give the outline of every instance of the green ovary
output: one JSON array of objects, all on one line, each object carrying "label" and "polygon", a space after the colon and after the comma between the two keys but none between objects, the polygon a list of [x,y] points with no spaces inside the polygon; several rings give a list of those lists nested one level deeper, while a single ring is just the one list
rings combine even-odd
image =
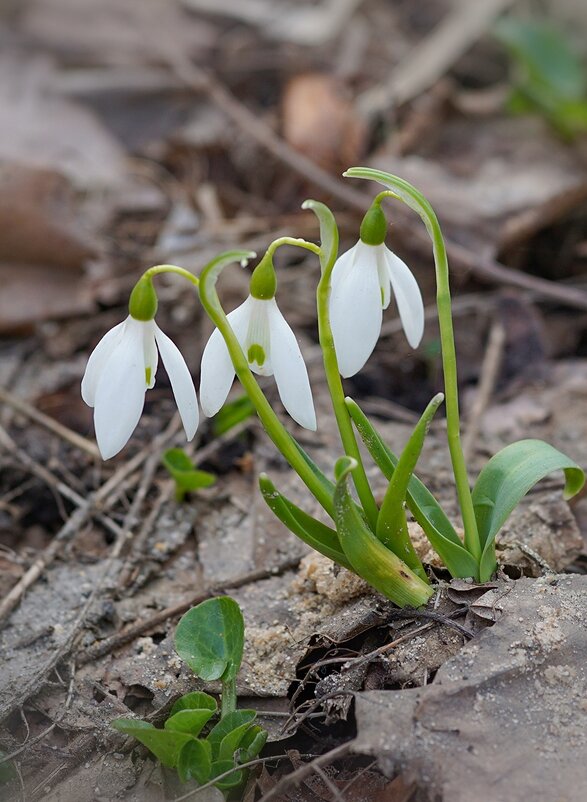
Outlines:
[{"label": "green ovary", "polygon": [[255,363],[261,368],[265,362],[266,358],[265,352],[262,346],[258,344],[252,344],[249,348],[247,354],[247,358],[250,365]]}]

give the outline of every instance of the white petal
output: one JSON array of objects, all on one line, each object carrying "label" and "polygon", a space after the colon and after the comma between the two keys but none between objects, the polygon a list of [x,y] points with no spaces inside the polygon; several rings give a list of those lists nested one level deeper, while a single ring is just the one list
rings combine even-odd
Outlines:
[{"label": "white petal", "polygon": [[387,262],[391,282],[403,328],[411,348],[417,348],[422,338],[424,327],[424,307],[421,292],[414,276],[406,264],[390,250],[386,249],[385,257]]},{"label": "white petal", "polygon": [[381,331],[382,317],[381,291],[377,265],[377,249],[381,246],[370,246],[360,242],[354,247],[354,260],[351,267],[347,268],[342,278],[332,289],[330,301],[330,319],[340,372],[343,377],[350,377],[361,369],[374,349]]},{"label": "white petal", "polygon": [[356,251],[360,246],[360,240],[352,247],[337,259],[331,274],[331,280],[330,280],[332,291],[334,291],[339,283],[343,282],[346,275],[353,265]]},{"label": "white petal", "polygon": [[380,286],[382,307],[384,310],[388,308],[391,298],[391,282],[386,257],[387,248],[384,245],[382,248],[378,248],[377,254],[378,277]]},{"label": "white petal", "polygon": [[[250,368],[256,375],[268,376],[273,375],[269,318],[269,310],[275,299],[263,300],[249,297],[248,312],[248,323],[242,346]],[[264,354],[264,360],[262,365],[255,361],[249,361],[249,351],[252,346],[260,346]]]},{"label": "white petal", "polygon": [[199,420],[199,416],[196,393],[191,374],[181,353],[173,341],[155,324],[155,339],[160,352],[163,363],[168,374],[171,385],[186,435],[188,441],[192,440],[196,432]]},{"label": "white petal", "polygon": [[[152,389],[155,384],[155,380],[158,363],[158,352],[155,340],[156,332],[158,328],[153,320],[145,323],[143,338],[143,344],[145,368],[145,381],[148,389]],[[147,373],[149,377],[149,381],[147,383]]]},{"label": "white petal", "polygon": [[302,426],[312,431],[316,431],[316,418],[310,385],[307,370],[296,338],[274,300],[268,302],[269,322],[271,342],[271,350],[273,371],[281,400],[284,406],[293,419]]},{"label": "white petal", "polygon": [[[215,329],[207,343],[202,356],[200,387],[200,404],[206,416],[211,417],[217,413],[225,402],[233,382],[235,371],[223,337],[218,329]],[[227,316],[233,330],[242,347],[248,326],[251,306],[249,297],[246,301],[234,310]]]},{"label": "white petal", "polygon": [[104,335],[93,350],[90,356],[82,379],[81,388],[81,394],[84,401],[88,406],[93,407],[95,402],[96,387],[103,369],[111,354],[118,344],[122,335],[123,330],[126,320],[115,326]]},{"label": "white petal", "polygon": [[94,420],[97,442],[103,458],[108,459],[116,454],[124,447],[137,425],[143,408],[146,387],[143,345],[144,323],[128,318],[126,323],[122,338],[111,354],[102,371],[96,388]]}]

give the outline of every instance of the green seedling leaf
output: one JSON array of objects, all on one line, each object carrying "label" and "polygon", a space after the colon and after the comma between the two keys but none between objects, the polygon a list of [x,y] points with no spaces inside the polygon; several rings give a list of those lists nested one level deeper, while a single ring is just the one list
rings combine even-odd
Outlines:
[{"label": "green seedling leaf", "polygon": [[246,420],[255,414],[255,408],[248,396],[245,394],[233,401],[225,404],[215,416],[212,421],[212,428],[214,436],[218,437]]},{"label": "green seedling leaf", "polygon": [[171,708],[171,716],[183,710],[209,710],[213,713],[217,711],[217,701],[211,696],[205,692],[197,691],[186,694],[178,699]]},{"label": "green seedling leaf", "polygon": [[554,471],[563,470],[565,474],[565,483],[564,496],[567,500],[577,494],[582,488],[585,482],[585,473],[573,460],[547,443],[539,440],[527,439],[509,445],[492,457],[480,473],[473,489],[472,496],[483,552],[481,560],[480,581],[488,581],[496,566],[494,544],[495,537],[515,507],[536,483]]},{"label": "green seedling leaf", "polygon": [[348,457],[343,457],[337,461],[335,468],[337,483],[334,498],[337,530],[342,548],[356,573],[400,607],[421,607],[433,593],[430,586],[409,569],[405,563],[382,544],[371,531],[353,503],[348,486],[349,475],[356,465],[356,461]]},{"label": "green seedling leaf", "polygon": [[320,225],[321,250],[320,257],[321,268],[323,273],[331,270],[337,258],[339,241],[339,235],[337,225],[333,214],[329,208],[324,204],[320,202],[312,200],[306,200],[302,205],[303,209],[311,209],[317,217]]},{"label": "green seedling leaf", "polygon": [[164,725],[164,729],[187,733],[195,737],[197,737],[205,725],[214,714],[215,711],[207,709],[192,709],[188,710],[181,710],[168,718]]},{"label": "green seedling leaf", "polygon": [[[219,789],[223,791],[229,790],[242,784],[245,778],[245,770],[238,770],[234,772],[215,783],[215,786]],[[212,763],[211,778],[219,776],[234,767],[234,760],[219,760]]]},{"label": "green seedling leaf", "polygon": [[515,61],[520,71],[518,78],[521,82],[553,90],[560,98],[575,99],[583,96],[587,88],[585,73],[581,60],[571,46],[569,38],[551,22],[510,17],[504,17],[495,26],[495,34],[498,39],[508,50]]},{"label": "green seedling leaf", "polygon": [[228,735],[232,733],[237,733],[234,737],[240,739],[252,723],[256,717],[256,711],[245,709],[230,712],[222,718],[209,733],[208,740],[211,745],[214,760],[224,757],[230,757],[232,760],[232,754],[238,746],[238,742],[229,755],[224,754],[220,754],[221,746]]},{"label": "green seedling leaf", "polygon": [[242,739],[239,746],[240,750],[240,755],[239,762],[244,763],[253,760],[259,755],[266,743],[268,736],[268,732],[259,725],[254,725],[249,728]]},{"label": "green seedling leaf", "polygon": [[177,765],[177,769],[180,780],[184,783],[193,778],[199,785],[203,785],[210,780],[212,772],[212,762],[210,745],[207,741],[199,739],[194,739],[184,745],[179,754]]},{"label": "green seedling leaf", "polygon": [[435,413],[444,399],[444,395],[440,393],[433,398],[415,427],[393,471],[377,520],[376,535],[386,547],[395,552],[420,578],[427,578],[422,565],[408,535],[405,509],[405,502],[410,481],[423,447],[428,430]]},{"label": "green seedling leaf", "polygon": [[176,497],[178,501],[182,501],[187,492],[192,492],[198,489],[208,487],[214,484],[216,480],[215,475],[208,472],[199,470],[195,468],[191,460],[181,448],[173,448],[165,451],[162,458],[163,464],[175,481],[176,485]]},{"label": "green seedling leaf", "polygon": [[[467,552],[452,525],[437,501],[414,473],[409,480],[406,498],[409,509],[426,534],[431,544],[443,561],[453,577],[477,577],[478,566],[473,557]],[[392,478],[398,459],[388,447],[357,404],[348,397],[345,402],[357,430],[374,461],[388,480]]]},{"label": "green seedling leaf", "polygon": [[587,129],[587,101],[585,96],[587,89],[586,72],[581,60],[570,44],[570,39],[550,22],[509,17],[501,20],[496,26],[495,33],[498,39],[508,50],[514,66],[514,87],[508,102],[509,110],[514,113],[540,112],[564,137],[571,138]]},{"label": "green seedling leaf", "polygon": [[176,629],[175,642],[177,653],[190,667],[196,675],[207,681],[220,679],[224,682],[235,680],[242,660],[244,641],[244,620],[238,604],[231,597],[223,596],[207,600],[188,611],[181,619]]},{"label": "green seedling leaf", "polygon": [[144,721],[129,719],[116,719],[111,724],[113,728],[127,735],[134,737],[150,750],[159,760],[162,764],[171,768],[175,767],[181,750],[185,744],[192,740],[192,736],[186,733],[157,729],[150,723]]},{"label": "green seedling leaf", "polygon": [[266,503],[276,516],[285,526],[307,544],[330,559],[350,570],[352,568],[340,546],[337,532],[306,513],[278,492],[273,484],[266,474],[262,473],[259,477],[259,484],[261,492]]}]

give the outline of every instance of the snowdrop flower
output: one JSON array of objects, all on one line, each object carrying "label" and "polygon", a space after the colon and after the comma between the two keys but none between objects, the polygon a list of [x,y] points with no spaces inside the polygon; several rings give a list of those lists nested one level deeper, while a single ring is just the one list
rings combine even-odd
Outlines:
[{"label": "snowdrop flower", "polygon": [[371,354],[380,335],[382,323],[382,311],[388,307],[393,291],[404,331],[411,348],[416,348],[422,339],[424,324],[424,309],[421,293],[415,278],[405,263],[385,246],[384,240],[387,226],[385,216],[376,202],[367,213],[362,223],[359,242],[337,260],[331,275],[331,289],[329,309],[331,326],[340,372],[343,377],[353,376],[362,368]]},{"label": "snowdrop flower", "polygon": [[[250,284],[250,294],[243,304],[226,316],[253,372],[263,376],[274,376],[282,403],[292,418],[300,425],[311,430],[316,430],[316,418],[307,371],[296,337],[280,311],[275,300],[276,278],[270,255],[266,256],[255,269]],[[212,334],[204,350],[201,367],[200,402],[204,413],[210,417],[216,414],[225,402],[235,377],[235,370],[222,334],[217,328]]]},{"label": "snowdrop flower", "polygon": [[159,353],[167,371],[187,438],[191,440],[196,432],[199,416],[195,389],[190,372],[179,350],[169,337],[163,333],[154,320],[157,304],[157,298],[150,279],[143,277],[134,288],[129,304],[129,316],[105,334],[91,354],[82,380],[81,391],[83,400],[94,409],[94,420],[97,443],[103,459],[108,459],[116,455],[127,443],[138,423],[143,409],[146,390],[154,387]]}]

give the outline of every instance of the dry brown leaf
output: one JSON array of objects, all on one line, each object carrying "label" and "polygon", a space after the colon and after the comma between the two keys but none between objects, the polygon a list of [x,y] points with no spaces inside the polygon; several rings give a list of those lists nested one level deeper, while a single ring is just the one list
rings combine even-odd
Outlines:
[{"label": "dry brown leaf", "polygon": [[306,155],[325,168],[337,171],[357,161],[362,154],[365,141],[366,129],[356,114],[353,103],[345,93],[341,84],[332,76],[315,73],[310,73],[293,77],[286,86],[282,100],[282,120],[283,136],[292,147]]}]

